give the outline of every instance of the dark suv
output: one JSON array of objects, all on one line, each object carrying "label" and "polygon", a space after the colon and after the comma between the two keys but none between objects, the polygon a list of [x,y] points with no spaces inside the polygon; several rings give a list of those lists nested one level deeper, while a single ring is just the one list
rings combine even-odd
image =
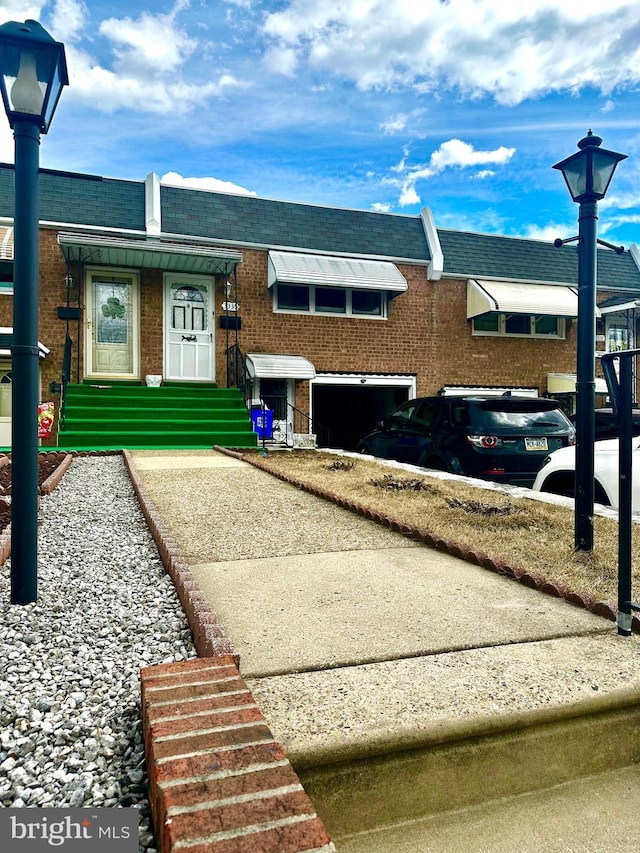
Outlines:
[{"label": "dark suv", "polygon": [[489,397],[465,395],[428,397],[410,400],[395,410],[358,444],[359,452],[416,465],[513,485],[531,486],[546,456],[553,450],[575,443],[575,430],[557,402],[548,399],[508,396],[493,396]]}]

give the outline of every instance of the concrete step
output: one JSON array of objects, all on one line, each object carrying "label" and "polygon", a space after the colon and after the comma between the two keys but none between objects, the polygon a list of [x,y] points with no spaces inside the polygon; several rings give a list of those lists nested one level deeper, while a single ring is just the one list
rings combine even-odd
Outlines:
[{"label": "concrete step", "polygon": [[[341,853],[439,851],[604,850],[586,845],[571,847],[572,832],[571,797],[591,780],[600,780],[602,798],[616,800],[616,771],[625,779],[631,778],[640,759],[640,679],[637,673],[639,638],[620,638],[611,632],[460,651],[318,672],[297,673],[248,680],[251,689]],[[511,835],[507,833],[514,810],[549,801],[550,791],[558,791],[557,807],[547,815],[561,833],[557,847],[522,846],[515,826]],[[487,840],[472,843],[452,831],[460,824],[463,833],[487,825]],[[490,846],[501,842],[502,830],[491,836],[490,827],[499,825],[504,810],[505,846]],[[634,793],[632,821],[636,819],[640,790]],[[611,834],[597,828],[603,841]]]},{"label": "concrete step", "polygon": [[640,836],[640,767],[632,766],[582,778],[544,790],[489,802],[462,810],[448,812],[420,820],[401,823],[334,839],[341,853],[460,853],[465,850],[474,853],[606,853],[637,850]]}]

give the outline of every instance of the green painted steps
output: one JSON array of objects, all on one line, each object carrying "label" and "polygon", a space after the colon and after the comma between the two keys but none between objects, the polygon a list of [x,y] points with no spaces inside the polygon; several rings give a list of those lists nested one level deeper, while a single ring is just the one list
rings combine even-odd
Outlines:
[{"label": "green painted steps", "polygon": [[169,384],[154,388],[132,383],[104,381],[67,385],[64,428],[59,432],[58,446],[77,449],[90,448],[120,449],[129,447],[166,448],[207,448],[215,444],[232,447],[255,447],[257,441],[246,406],[238,389],[221,389],[213,385]]}]

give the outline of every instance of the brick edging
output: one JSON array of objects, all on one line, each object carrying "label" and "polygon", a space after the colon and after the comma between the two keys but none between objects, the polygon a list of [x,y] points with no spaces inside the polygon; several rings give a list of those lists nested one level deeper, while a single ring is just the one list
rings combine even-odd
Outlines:
[{"label": "brick edging", "polygon": [[146,667],[141,670],[142,716],[149,785],[149,797],[159,851],[169,853],[175,849],[197,853],[335,853],[335,847],[280,745],[276,743],[265,719],[239,673],[232,655],[225,655]]},{"label": "brick edging", "polygon": [[189,624],[193,639],[198,655],[203,658],[230,654],[239,666],[239,656],[224,629],[210,609],[208,602],[188,565],[182,558],[178,547],[165,525],[145,489],[130,452],[123,449],[122,455],[138,501],[165,568],[172,580]]},{"label": "brick edging", "polygon": [[[585,593],[577,593],[561,584],[552,582],[519,566],[511,566],[501,559],[495,558],[486,553],[435,535],[425,528],[414,527],[394,517],[377,512],[358,502],[343,498],[328,490],[309,485],[302,480],[274,470],[260,458],[239,450],[215,446],[215,450],[246,462],[287,483],[324,499],[395,531],[412,538],[438,550],[497,573],[529,587],[561,599],[614,622],[617,617],[617,608],[614,603],[607,601],[600,601]],[[632,619],[632,629],[634,633],[640,633],[640,616],[633,614]]]},{"label": "brick edging", "polygon": [[[40,488],[41,495],[50,495],[59,484],[74,458],[72,454],[54,450],[41,452],[44,455],[54,455],[63,457],[62,461],[52,474],[45,480]],[[11,555],[11,523],[0,534],[0,566],[4,565]],[[3,467],[9,463],[9,453],[0,459],[0,467]]]}]

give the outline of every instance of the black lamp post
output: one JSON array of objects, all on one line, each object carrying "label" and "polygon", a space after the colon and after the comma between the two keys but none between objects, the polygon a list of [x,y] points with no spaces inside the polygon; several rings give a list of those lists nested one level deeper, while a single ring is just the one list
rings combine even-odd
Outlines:
[{"label": "black lamp post", "polygon": [[64,46],[53,39],[37,21],[28,20],[23,23],[9,22],[0,27],[0,87],[5,109],[15,140],[14,283],[12,365],[12,448],[11,603],[26,604],[37,600],[37,523],[38,459],[37,411],[39,399],[38,297],[39,251],[39,214],[38,195],[39,139],[41,133],[47,133],[63,87],[68,84]]},{"label": "black lamp post", "polygon": [[597,261],[597,201],[604,197],[618,163],[627,156],[600,148],[602,139],[590,132],[578,143],[579,151],[552,167],[561,170],[572,198],[579,206],[578,269],[578,329],[577,352],[577,416],[576,420],[577,434],[575,492],[575,550],[591,551],[593,547],[595,404],[595,332]]}]

